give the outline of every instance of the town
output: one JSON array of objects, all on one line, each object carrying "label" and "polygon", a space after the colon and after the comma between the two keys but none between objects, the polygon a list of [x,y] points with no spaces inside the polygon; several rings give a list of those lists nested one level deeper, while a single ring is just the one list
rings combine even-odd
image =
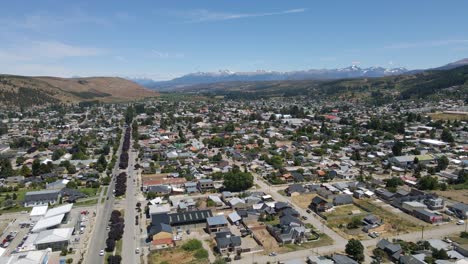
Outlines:
[{"label": "town", "polygon": [[317,101],[296,97],[255,100],[230,100],[214,97],[189,97],[182,100],[177,95],[127,104],[82,103],[73,105],[57,105],[0,112],[0,247],[0,263],[289,263],[335,264],[362,263],[468,263],[468,212],[468,115],[466,101],[453,99],[434,101],[402,101],[376,106],[335,101]]}]

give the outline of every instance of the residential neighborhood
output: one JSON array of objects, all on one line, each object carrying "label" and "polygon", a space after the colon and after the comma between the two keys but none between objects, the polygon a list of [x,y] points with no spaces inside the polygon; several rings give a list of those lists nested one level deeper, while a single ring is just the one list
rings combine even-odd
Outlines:
[{"label": "residential neighborhood", "polygon": [[[407,103],[369,108],[365,106],[354,107],[346,103],[319,104],[307,101],[270,99],[257,101],[150,101],[131,105],[87,104],[70,107],[51,107],[29,112],[10,112],[0,115],[7,131],[1,135],[1,206],[0,225],[2,233],[1,263],[13,263],[20,258],[31,258],[31,263],[41,263],[46,257],[50,263],[188,263],[225,263],[461,263],[468,261],[466,223],[468,208],[468,155],[468,130],[466,108],[462,101]],[[454,110],[465,119],[442,119],[432,113],[444,113],[448,117]]]}]

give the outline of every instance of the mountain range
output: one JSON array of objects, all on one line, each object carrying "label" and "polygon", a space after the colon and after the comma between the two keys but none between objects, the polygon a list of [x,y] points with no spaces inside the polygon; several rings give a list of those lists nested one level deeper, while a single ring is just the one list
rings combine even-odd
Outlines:
[{"label": "mountain range", "polygon": [[[252,72],[235,72],[227,70],[220,70],[216,72],[200,72],[192,73],[166,81],[156,81],[149,79],[129,79],[148,88],[156,90],[175,90],[179,88],[196,85],[205,84],[231,82],[269,81],[304,80],[330,80],[356,78],[380,77],[397,75],[418,73],[430,69],[420,70],[409,70],[403,67],[397,68],[391,68],[375,67],[363,68],[353,65],[345,68],[329,69],[312,69],[308,70],[284,72],[259,70]],[[468,64],[468,58],[435,68],[429,70],[445,70]]]}]

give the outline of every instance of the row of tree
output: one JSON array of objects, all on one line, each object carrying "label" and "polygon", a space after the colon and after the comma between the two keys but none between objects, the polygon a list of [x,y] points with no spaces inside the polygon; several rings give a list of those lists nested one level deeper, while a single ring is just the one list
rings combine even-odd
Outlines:
[{"label": "row of tree", "polygon": [[115,194],[115,196],[121,196],[125,194],[126,190],[126,183],[127,173],[123,172],[116,177]]},{"label": "row of tree", "polygon": [[[115,248],[116,244],[116,241],[122,239],[124,231],[124,219],[121,212],[117,210],[113,210],[111,214],[110,220],[110,230],[108,234],[108,237],[106,241],[106,251],[109,252],[113,252]],[[108,257],[108,263],[119,264],[121,263],[121,259],[122,259],[120,255],[116,255],[114,256],[112,255]]]}]

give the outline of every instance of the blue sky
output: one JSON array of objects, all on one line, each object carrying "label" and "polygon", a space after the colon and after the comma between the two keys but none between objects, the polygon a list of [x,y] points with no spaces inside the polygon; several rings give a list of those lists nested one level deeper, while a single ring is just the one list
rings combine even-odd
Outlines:
[{"label": "blue sky", "polygon": [[436,67],[468,56],[468,1],[374,1],[256,1],[248,0],[226,1],[175,1],[108,1],[19,0],[3,2],[0,11],[0,73],[29,75],[82,76],[114,76],[147,77],[159,80],[168,79],[192,72],[225,69],[236,71],[253,71],[259,69],[283,71],[308,69],[345,67],[355,63],[363,67],[371,66],[421,68]]}]

